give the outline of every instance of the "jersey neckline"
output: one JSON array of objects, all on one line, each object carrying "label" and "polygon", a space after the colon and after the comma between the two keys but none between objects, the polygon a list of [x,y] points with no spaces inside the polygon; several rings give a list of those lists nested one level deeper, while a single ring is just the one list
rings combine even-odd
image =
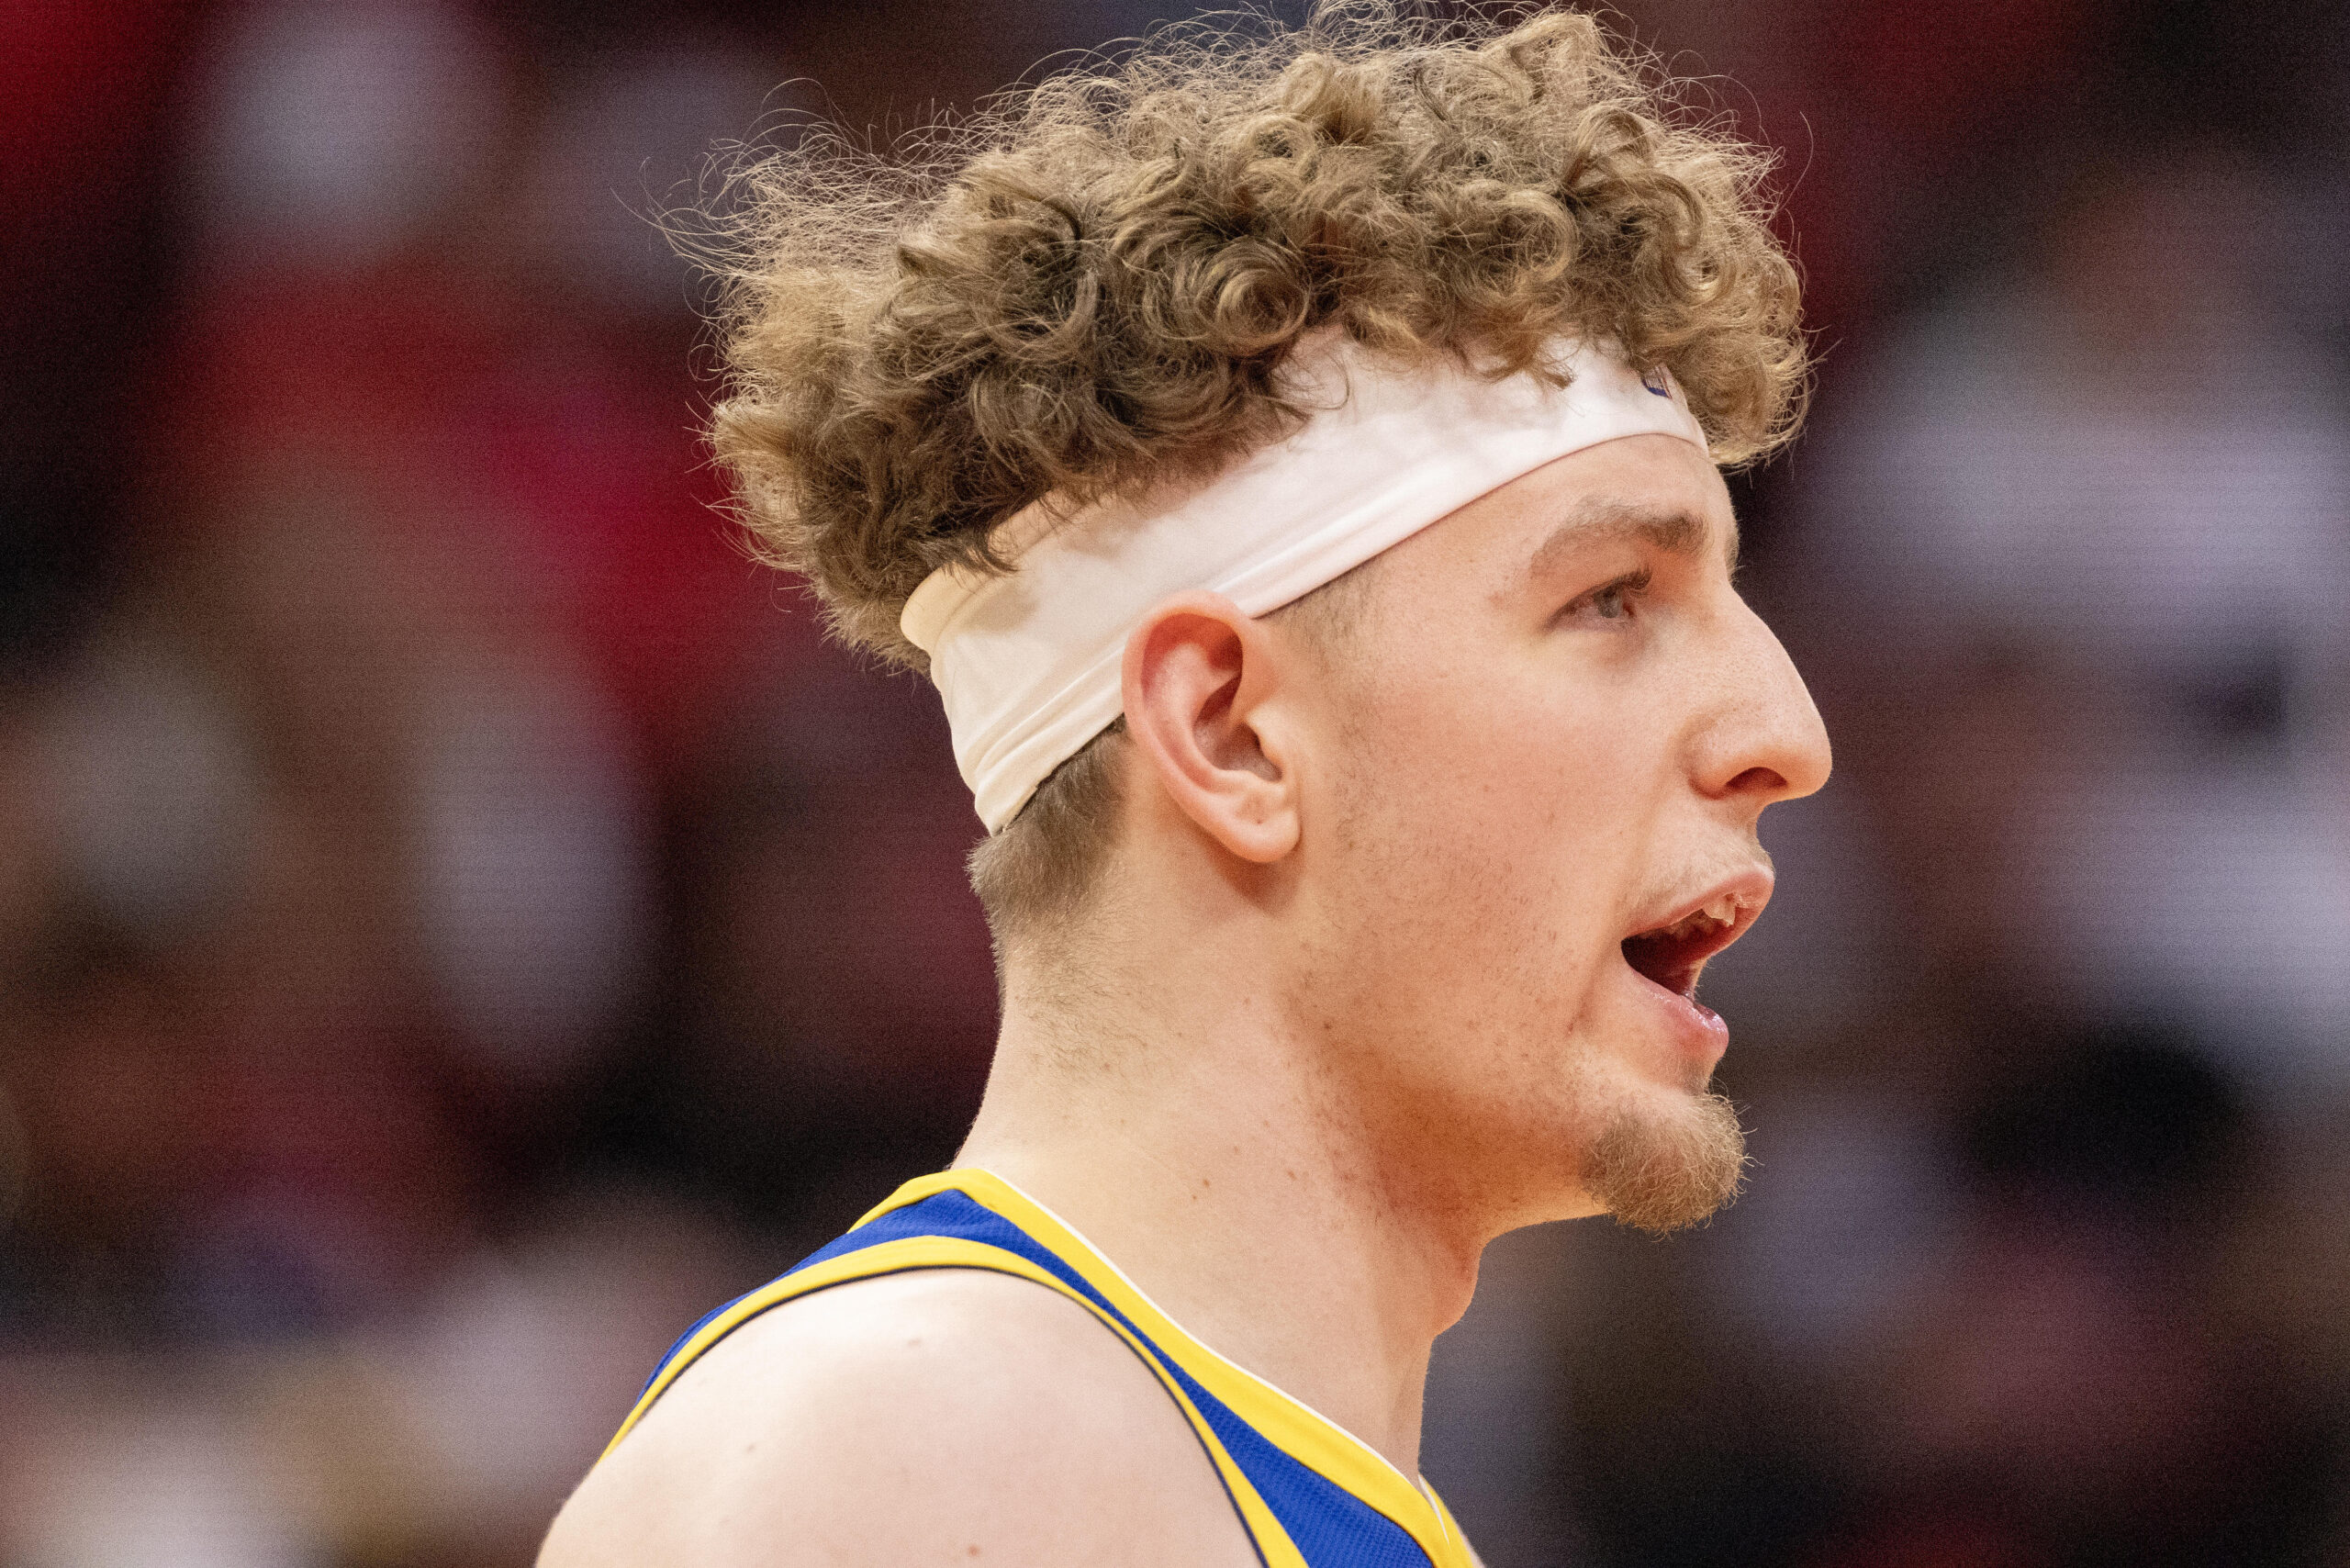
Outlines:
[{"label": "jersey neckline", "polygon": [[883,1215],[945,1191],[957,1191],[1013,1224],[1078,1271],[1190,1374],[1276,1446],[1385,1516],[1411,1535],[1433,1564],[1466,1559],[1457,1525],[1424,1479],[1413,1479],[1353,1432],[1260,1375],[1223,1355],[1181,1327],[1103,1252],[1049,1207],[1004,1177],[979,1166],[956,1168],[911,1181],[857,1221],[851,1233]]}]

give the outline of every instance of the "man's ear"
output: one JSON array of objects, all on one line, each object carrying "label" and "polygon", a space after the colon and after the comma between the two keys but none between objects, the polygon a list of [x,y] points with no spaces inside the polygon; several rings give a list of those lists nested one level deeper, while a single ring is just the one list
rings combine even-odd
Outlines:
[{"label": "man's ear", "polygon": [[1133,630],[1125,645],[1122,682],[1127,734],[1168,798],[1203,832],[1237,857],[1260,864],[1278,860],[1295,847],[1300,831],[1294,761],[1278,737],[1262,725],[1265,703],[1279,685],[1279,667],[1271,636],[1225,596],[1197,591],[1177,595],[1154,607]]}]

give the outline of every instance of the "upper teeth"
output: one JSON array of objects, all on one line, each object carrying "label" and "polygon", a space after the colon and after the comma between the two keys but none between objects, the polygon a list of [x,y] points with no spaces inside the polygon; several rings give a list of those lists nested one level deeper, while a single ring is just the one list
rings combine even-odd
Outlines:
[{"label": "upper teeth", "polygon": [[1699,934],[1717,926],[1728,926],[1737,920],[1740,902],[1735,894],[1725,894],[1675,923],[1670,929],[1675,936]]}]

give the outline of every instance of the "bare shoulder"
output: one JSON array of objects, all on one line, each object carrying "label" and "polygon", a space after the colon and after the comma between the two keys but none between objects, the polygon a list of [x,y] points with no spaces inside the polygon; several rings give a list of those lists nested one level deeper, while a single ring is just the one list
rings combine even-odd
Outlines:
[{"label": "bare shoulder", "polygon": [[1084,1307],[1031,1282],[975,1270],[934,1270],[883,1276],[817,1293],[769,1312],[736,1331],[686,1372],[565,1506],[541,1556],[541,1568],[740,1568],[785,1563],[901,1568],[953,1563],[1194,1565],[1252,1564],[1259,1561],[1203,1450],[1151,1370]]}]

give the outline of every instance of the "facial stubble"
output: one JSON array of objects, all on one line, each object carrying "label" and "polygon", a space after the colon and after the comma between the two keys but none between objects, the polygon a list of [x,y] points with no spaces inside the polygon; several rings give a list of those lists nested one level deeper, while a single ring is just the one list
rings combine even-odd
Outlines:
[{"label": "facial stubble", "polygon": [[1732,1103],[1718,1093],[1698,1090],[1671,1114],[1628,1107],[1618,1112],[1592,1143],[1585,1159],[1583,1179],[1585,1190],[1620,1223],[1659,1235],[1700,1223],[1733,1199],[1740,1189],[1747,1162],[1743,1132]]}]

